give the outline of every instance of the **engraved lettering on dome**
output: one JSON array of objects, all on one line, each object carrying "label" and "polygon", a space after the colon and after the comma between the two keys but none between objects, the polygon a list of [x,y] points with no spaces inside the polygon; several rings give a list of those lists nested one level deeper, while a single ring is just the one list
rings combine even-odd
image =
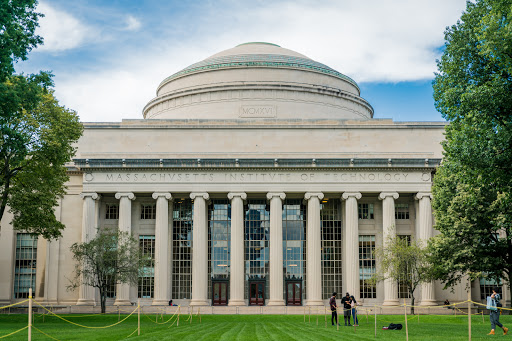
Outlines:
[{"label": "engraved lettering on dome", "polygon": [[240,105],[239,117],[244,118],[275,118],[277,115],[277,107],[273,105]]}]

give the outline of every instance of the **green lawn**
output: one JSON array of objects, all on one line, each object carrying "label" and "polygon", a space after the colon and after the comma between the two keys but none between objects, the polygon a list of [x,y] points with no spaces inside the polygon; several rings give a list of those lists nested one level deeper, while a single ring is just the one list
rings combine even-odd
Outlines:
[{"label": "green lawn", "polygon": [[[149,320],[147,316],[141,315],[141,336],[135,334],[128,339],[139,340],[263,340],[337,340],[341,339],[362,340],[374,340],[374,317],[370,315],[368,321],[365,315],[361,315],[359,328],[340,326],[338,331],[330,323],[329,318],[326,329],[323,314],[316,324],[316,316],[311,315],[311,322],[303,323],[303,315],[202,315],[202,323],[194,316],[192,324],[185,321],[189,316],[181,316],[179,326],[167,324],[157,324]],[[78,327],[54,317],[45,316],[44,323],[41,315],[37,315],[34,326],[58,340],[123,340],[137,328],[137,315],[132,316],[119,325],[105,329],[90,329]],[[467,316],[425,316],[421,315],[419,323],[417,317],[409,316],[408,326],[410,340],[467,340]],[[377,315],[377,340],[406,340],[404,316]],[[26,326],[27,315],[0,315],[0,337]],[[481,316],[473,316],[472,323],[472,340],[481,340],[502,337],[501,329],[497,330],[497,336],[486,336],[490,329],[489,319],[486,315],[484,323]],[[92,316],[83,317],[70,315],[62,315],[71,321],[88,326],[104,326],[117,322],[118,315]],[[404,329],[400,331],[381,330],[383,326],[391,322],[404,324]],[[27,340],[27,329],[7,338],[4,340]],[[34,329],[32,340],[52,340]],[[501,322],[512,327],[512,315],[501,316]]]}]

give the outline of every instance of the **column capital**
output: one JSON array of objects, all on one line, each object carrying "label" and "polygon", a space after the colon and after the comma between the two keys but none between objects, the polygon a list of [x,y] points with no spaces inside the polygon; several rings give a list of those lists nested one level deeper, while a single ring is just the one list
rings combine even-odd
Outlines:
[{"label": "column capital", "polygon": [[201,197],[205,200],[209,200],[209,193],[205,192],[194,192],[190,193],[190,197],[193,201],[196,197]]},{"label": "column capital", "polygon": [[420,200],[425,197],[427,197],[431,199],[433,198],[432,193],[430,192],[418,192],[415,196],[415,198],[416,200]]},{"label": "column capital", "polygon": [[87,197],[89,197],[93,199],[94,200],[99,200],[101,197],[98,193],[94,192],[82,192],[80,195],[81,198],[84,199]]},{"label": "column capital", "polygon": [[268,192],[266,196],[268,200],[271,200],[272,198],[277,196],[278,197],[282,200],[284,200],[286,198],[286,194],[283,192]]},{"label": "column capital", "polygon": [[306,192],[304,197],[306,201],[307,200],[311,199],[313,197],[318,197],[319,200],[322,200],[324,198],[324,194],[320,192]]},{"label": "column capital", "polygon": [[115,198],[118,199],[123,198],[121,197],[126,197],[130,200],[135,200],[136,198],[134,194],[135,193],[129,192],[119,192],[115,194]]},{"label": "column capital", "polygon": [[399,194],[396,192],[381,192],[379,195],[379,200],[383,200],[387,197],[391,197],[396,200],[397,199],[399,198]]},{"label": "column capital", "polygon": [[159,197],[163,197],[168,200],[172,200],[172,196],[171,193],[167,192],[155,192],[152,194],[152,198],[154,199],[158,199]]},{"label": "column capital", "polygon": [[247,198],[247,194],[244,192],[229,192],[227,195],[228,199],[231,200],[235,197],[239,197],[243,200],[246,200]]},{"label": "column capital", "polygon": [[358,200],[362,198],[362,194],[359,192],[344,192],[342,195],[342,200],[346,200],[350,197],[354,197]]}]

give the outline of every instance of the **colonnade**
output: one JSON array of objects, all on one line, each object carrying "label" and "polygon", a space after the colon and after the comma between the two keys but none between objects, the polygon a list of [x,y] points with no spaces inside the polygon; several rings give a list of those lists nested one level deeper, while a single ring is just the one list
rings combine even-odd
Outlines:
[{"label": "colonnade", "polygon": [[[194,200],[193,228],[192,293],[191,306],[209,305],[208,292],[208,209],[209,192],[192,192],[189,197]],[[306,192],[304,198],[307,203],[306,304],[312,306],[323,305],[321,274],[321,231],[320,208],[324,194],[320,192]],[[156,192],[151,195],[156,202],[155,245],[155,269],[153,305],[167,305],[170,298],[170,289],[168,285],[169,269],[170,265],[168,257],[169,223],[168,201],[173,199],[170,192]],[[245,192],[231,192],[226,195],[231,202],[231,257],[229,306],[246,305],[244,298],[244,213],[243,202],[248,198]],[[283,276],[282,217],[283,201],[286,197],[285,192],[269,192],[266,196],[270,203],[270,292],[268,306],[281,306],[285,304],[283,293]],[[360,289],[359,269],[358,212],[358,201],[363,195],[359,192],[344,192],[341,197],[345,204],[345,217],[343,247],[343,266],[346,271],[345,290],[358,297]],[[81,193],[83,200],[82,242],[88,241],[94,238],[96,219],[96,204],[100,197],[98,193]],[[395,219],[395,201],[400,195],[396,192],[381,192],[378,197],[382,200],[383,244],[387,241],[389,236],[396,234]],[[431,193],[421,192],[415,195],[415,199],[419,201],[419,222],[418,239],[427,241],[433,234],[431,207]],[[119,192],[114,195],[119,201],[119,227],[121,231],[131,232],[131,204],[136,194],[129,192]],[[383,305],[398,305],[398,289],[395,281],[385,280]],[[80,289],[77,305],[89,305],[94,303],[94,289],[83,284]],[[115,305],[130,305],[129,285],[120,283],[117,288]],[[434,289],[433,283],[422,285],[421,304],[426,305],[435,304]]]}]

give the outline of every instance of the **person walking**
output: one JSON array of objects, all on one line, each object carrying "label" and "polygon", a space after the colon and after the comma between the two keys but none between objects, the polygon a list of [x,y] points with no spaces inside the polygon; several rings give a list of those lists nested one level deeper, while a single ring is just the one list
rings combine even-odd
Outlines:
[{"label": "person walking", "polygon": [[358,326],[358,321],[356,308],[357,304],[357,302],[354,296],[350,296],[350,302],[351,306],[352,318],[354,325],[354,326]]},{"label": "person walking", "polygon": [[495,329],[497,324],[503,331],[503,335],[506,335],[508,332],[508,328],[504,327],[499,321],[499,317],[500,313],[498,309],[500,305],[500,298],[501,300],[500,294],[497,293],[498,289],[499,288],[493,288],[492,291],[493,292],[491,296],[490,297],[490,301],[492,301],[488,303],[488,308],[490,312],[491,331],[486,335],[495,335]]},{"label": "person walking", "polygon": [[[333,292],[333,294],[329,301],[330,307],[332,314],[331,320],[332,324],[332,326],[338,325],[337,309],[336,298],[337,293],[335,292]],[[337,322],[334,322],[335,321]]]},{"label": "person walking", "polygon": [[[345,298],[344,296],[341,300],[342,305],[343,303],[344,312],[344,316],[345,326],[351,326],[350,320],[351,312],[351,300],[350,295],[347,291]],[[348,320],[348,325],[347,323]]]}]

